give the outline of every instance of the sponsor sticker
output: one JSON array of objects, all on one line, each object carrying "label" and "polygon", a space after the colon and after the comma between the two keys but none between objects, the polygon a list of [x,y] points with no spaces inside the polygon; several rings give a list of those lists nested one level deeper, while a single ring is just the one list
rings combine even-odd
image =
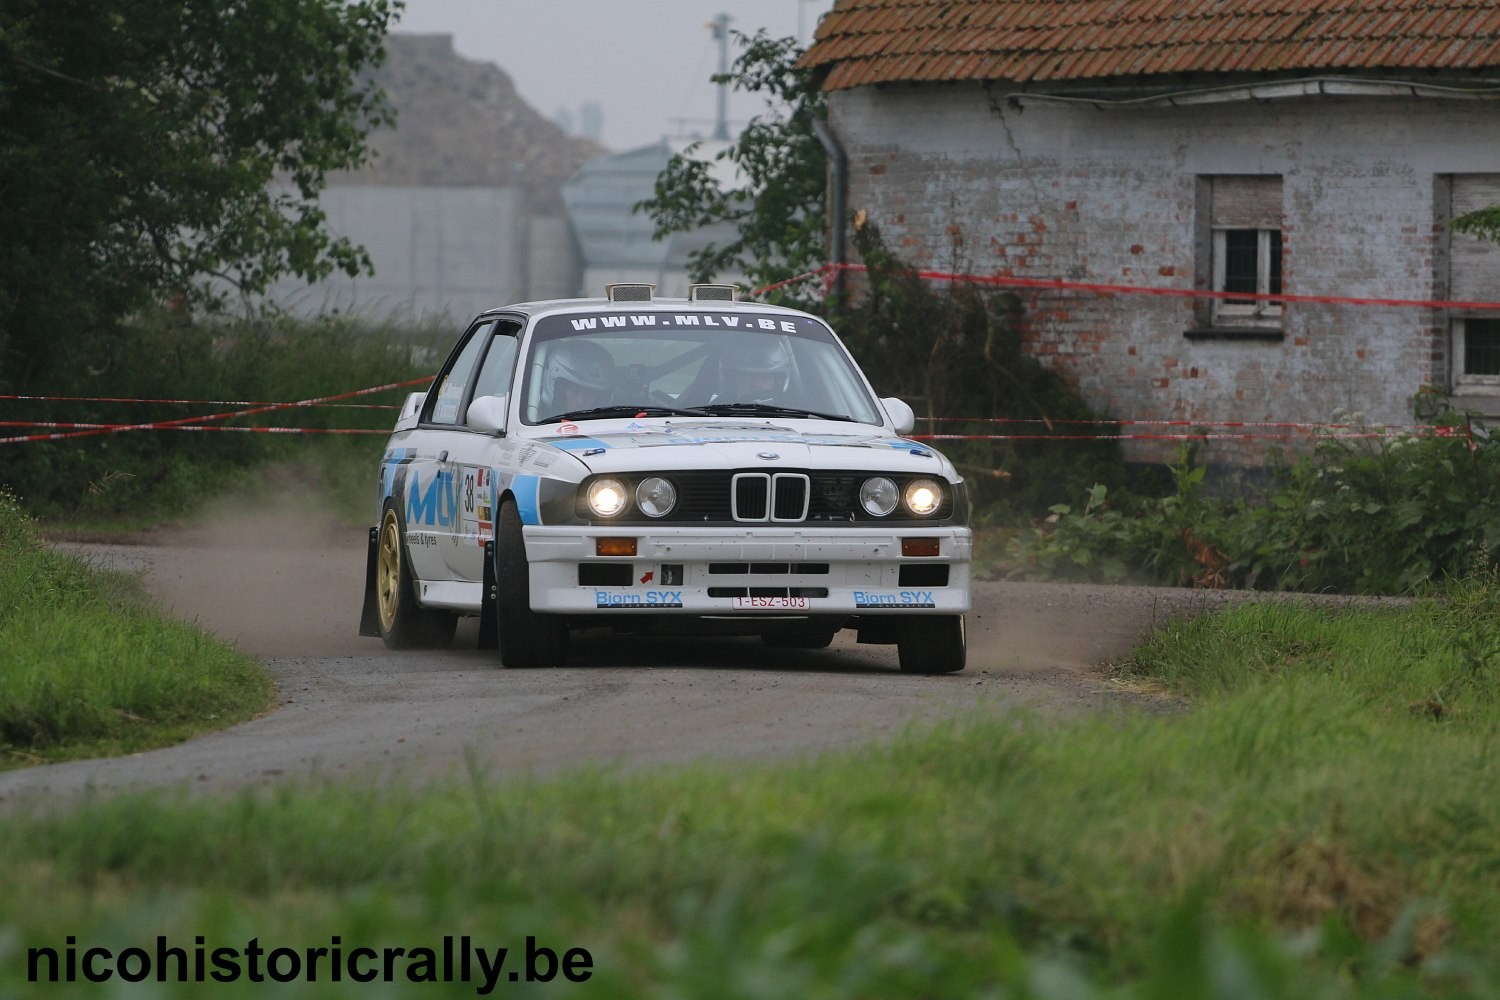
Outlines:
[{"label": "sponsor sticker", "polygon": [[855,607],[861,609],[892,608],[914,609],[927,608],[936,608],[933,592],[929,591],[905,590],[894,592],[875,592],[856,590],[853,595]]},{"label": "sponsor sticker", "polygon": [[596,590],[596,609],[633,608],[683,608],[682,591],[651,590],[640,592],[616,592]]}]

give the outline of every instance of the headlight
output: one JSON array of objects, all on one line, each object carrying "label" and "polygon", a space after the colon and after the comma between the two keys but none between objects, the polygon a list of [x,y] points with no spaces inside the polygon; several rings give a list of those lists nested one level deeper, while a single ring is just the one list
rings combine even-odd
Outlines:
[{"label": "headlight", "polygon": [[650,517],[657,518],[667,515],[675,506],[677,499],[677,493],[672,483],[660,477],[650,477],[641,481],[636,488],[635,494],[636,502],[641,511]]},{"label": "headlight", "polygon": [[589,508],[597,516],[607,518],[617,516],[625,509],[628,498],[628,492],[624,484],[617,480],[605,478],[593,481],[587,489],[587,500]]},{"label": "headlight", "polygon": [[859,499],[862,507],[870,514],[877,517],[888,516],[896,507],[899,494],[896,485],[891,479],[883,477],[874,477],[865,481],[860,488]]},{"label": "headlight", "polygon": [[921,517],[930,516],[941,507],[943,500],[943,491],[941,485],[929,479],[916,479],[907,485],[904,494],[905,505],[912,514]]}]

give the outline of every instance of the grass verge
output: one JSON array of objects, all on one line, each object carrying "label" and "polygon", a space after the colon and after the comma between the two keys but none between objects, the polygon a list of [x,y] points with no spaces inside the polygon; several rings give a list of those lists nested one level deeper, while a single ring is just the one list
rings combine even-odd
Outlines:
[{"label": "grass verge", "polygon": [[[1500,588],[1486,580],[1405,609],[1312,608],[1270,601],[1167,626],[1117,669],[1121,676],[1192,700],[1192,710],[1070,722],[982,718],[903,735],[888,745],[783,767],[703,768],[639,775],[579,771],[555,782],[496,783],[482,775],[422,790],[342,784],[245,794],[226,801],[157,794],[95,801],[57,813],[14,816],[0,836],[0,977],[23,983],[28,947],[152,945],[157,934],[178,945],[292,947],[440,948],[443,934],[512,949],[517,973],[527,936],[558,953],[581,946],[593,956],[589,981],[501,984],[534,995],[701,997],[1408,997],[1493,995],[1500,978],[1500,861],[1492,835],[1500,821],[1494,670],[1500,653]],[[371,987],[325,979],[291,991],[306,996],[363,996]],[[394,960],[395,987],[434,971],[412,953]],[[475,996],[476,982],[423,988],[434,995]]]},{"label": "grass verge", "polygon": [[251,717],[269,707],[271,681],[257,663],[190,625],[168,619],[152,608],[132,576],[96,571],[42,546],[31,523],[11,496],[0,492],[0,700],[0,768],[136,751],[168,744]]}]

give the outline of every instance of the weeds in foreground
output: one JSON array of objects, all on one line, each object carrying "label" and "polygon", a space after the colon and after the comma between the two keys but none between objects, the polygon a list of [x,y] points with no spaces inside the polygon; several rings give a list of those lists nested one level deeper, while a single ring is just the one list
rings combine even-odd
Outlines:
[{"label": "weeds in foreground", "polygon": [[[488,945],[516,944],[527,934],[592,952],[598,973],[577,995],[695,996],[1374,997],[1491,996],[1500,972],[1491,944],[1500,930],[1500,882],[1490,835],[1500,821],[1500,762],[1491,751],[1500,702],[1485,678],[1500,645],[1500,590],[1483,578],[1455,585],[1444,600],[1330,605],[1278,596],[1163,626],[1116,671],[1190,700],[1192,709],[1072,720],[987,713],[860,750],[791,764],[632,773],[573,771],[554,781],[497,782],[485,776],[477,748],[467,778],[419,789],[346,781],[224,799],[154,795],[95,800],[65,814],[15,815],[0,833],[0,886],[0,919],[17,943],[0,970],[14,969],[21,948],[142,925],[129,915],[149,907],[151,934],[300,945],[342,940],[431,946],[441,933],[465,933]],[[1446,693],[1442,715],[1409,710],[1437,690]]]},{"label": "weeds in foreground", "polygon": [[1097,486],[1087,491],[1083,505],[1055,504],[1048,518],[1015,536],[1005,556],[1010,575],[1020,578],[1048,577],[1102,582],[1135,581],[1167,585],[1364,594],[1407,594],[1466,575],[1476,563],[1488,567],[1500,559],[1500,439],[1456,433],[1419,437],[1392,434],[1368,440],[1325,438],[1311,453],[1273,469],[1272,484],[1262,496],[1220,495],[1203,488],[1204,467],[1195,464],[1193,451],[1185,448],[1172,469],[1174,488],[1166,497],[1147,497]]}]

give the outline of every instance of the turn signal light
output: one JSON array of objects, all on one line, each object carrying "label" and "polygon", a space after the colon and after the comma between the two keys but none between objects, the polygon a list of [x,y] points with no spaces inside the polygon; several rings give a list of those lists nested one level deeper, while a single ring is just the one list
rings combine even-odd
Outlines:
[{"label": "turn signal light", "polygon": [[633,537],[610,537],[596,539],[596,556],[621,556],[634,557],[637,552],[637,539]]},{"label": "turn signal light", "polygon": [[940,555],[940,539],[933,537],[921,537],[919,538],[903,538],[901,541],[902,557],[934,557]]}]

